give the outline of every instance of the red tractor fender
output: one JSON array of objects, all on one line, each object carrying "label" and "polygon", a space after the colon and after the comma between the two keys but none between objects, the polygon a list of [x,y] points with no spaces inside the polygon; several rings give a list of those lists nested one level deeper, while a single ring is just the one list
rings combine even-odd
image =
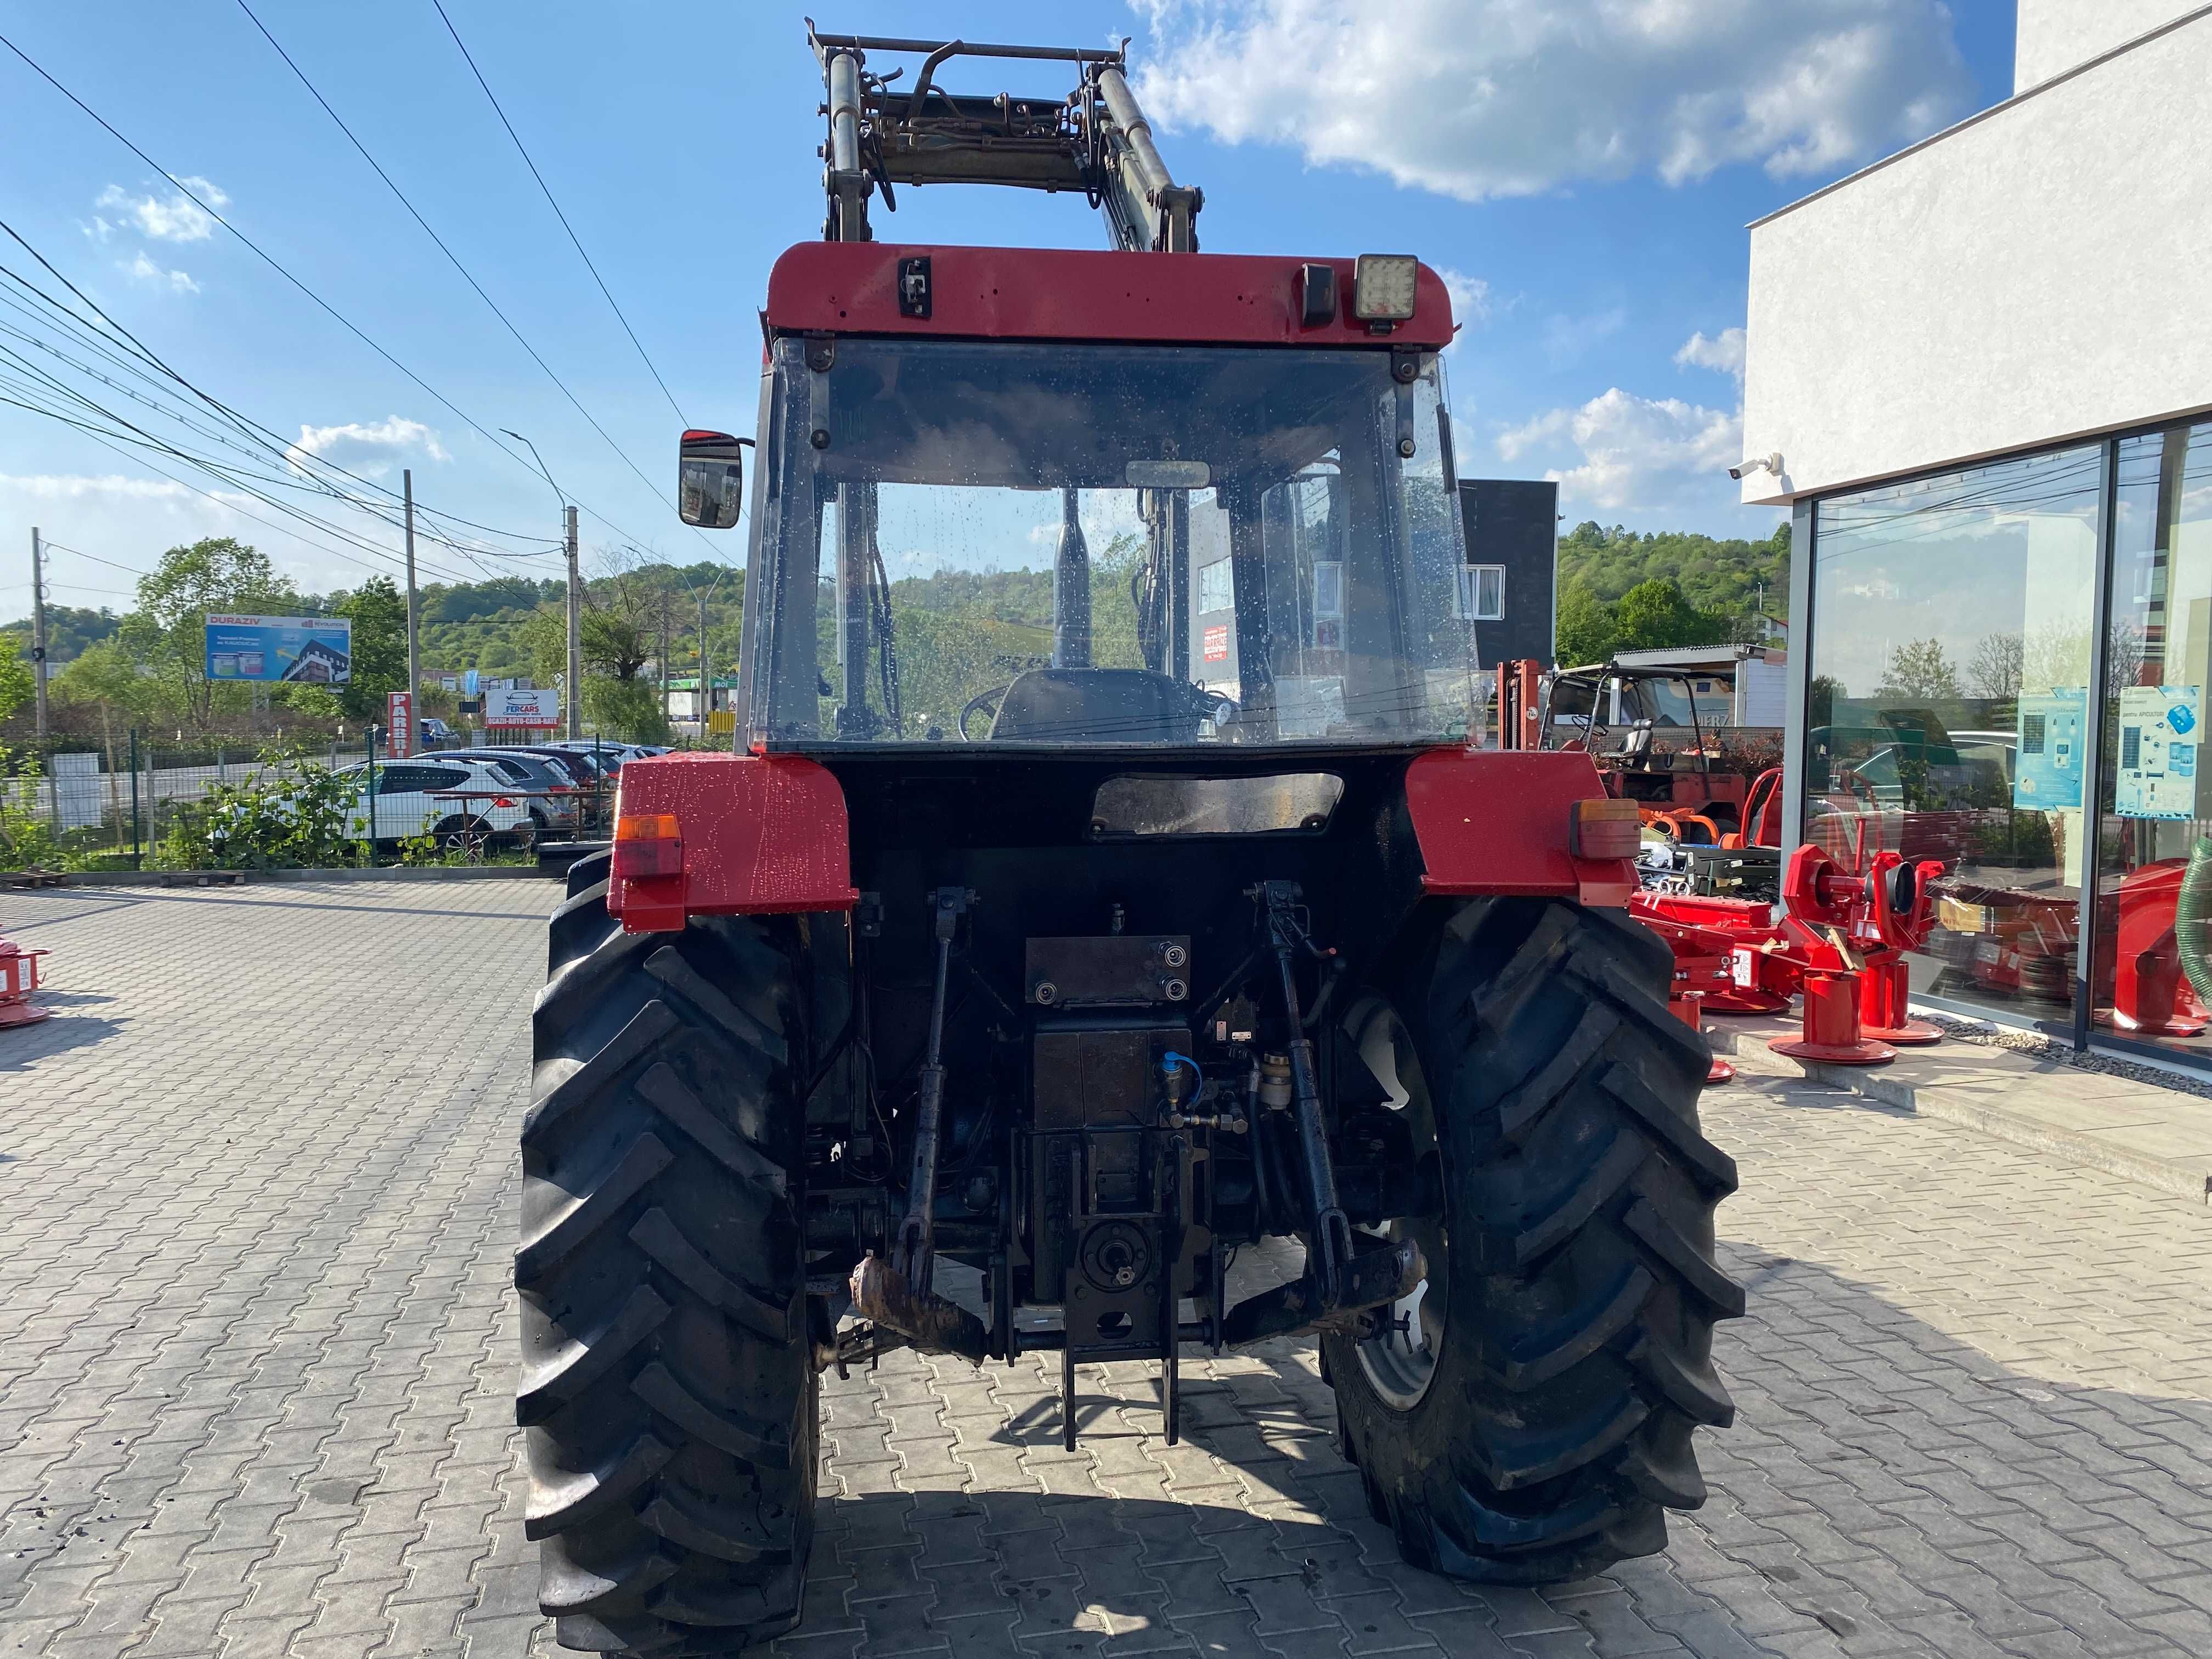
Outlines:
[{"label": "red tractor fender", "polygon": [[626,933],[680,930],[690,915],[765,915],[851,909],[859,897],[850,880],[849,830],[842,788],[826,768],[799,756],[722,754],[675,755],[631,761],[618,774],[616,839],[607,905]]},{"label": "red tractor fender", "polygon": [[1624,906],[1638,884],[1631,857],[1578,857],[1576,831],[1577,802],[1608,800],[1606,783],[1588,755],[1562,750],[1433,750],[1417,757],[1407,769],[1404,787],[1408,812],[1425,866],[1422,887],[1431,895],[1566,896],[1592,905]]}]

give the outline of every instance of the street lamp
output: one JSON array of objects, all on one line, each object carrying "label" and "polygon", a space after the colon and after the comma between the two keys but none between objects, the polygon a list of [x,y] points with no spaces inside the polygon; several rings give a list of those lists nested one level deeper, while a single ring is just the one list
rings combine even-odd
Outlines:
[{"label": "street lamp", "polygon": [[531,441],[518,432],[501,428],[503,434],[517,440],[527,447],[538,469],[562,504],[567,564],[567,665],[564,690],[567,737],[573,742],[581,738],[580,706],[582,686],[580,666],[580,590],[576,508],[567,501]]},{"label": "street lamp", "polygon": [[724,578],[729,574],[729,567],[724,565],[702,592],[680,566],[676,571],[697,600],[699,610],[699,630],[700,684],[698,709],[702,739],[706,738],[712,710],[711,672],[707,649],[708,602]]}]

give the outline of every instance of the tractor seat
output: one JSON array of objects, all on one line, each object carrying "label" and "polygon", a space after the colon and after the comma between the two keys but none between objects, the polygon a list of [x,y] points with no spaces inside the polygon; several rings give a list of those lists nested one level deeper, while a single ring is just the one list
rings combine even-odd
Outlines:
[{"label": "tractor seat", "polygon": [[1205,702],[1193,688],[1170,676],[1138,668],[1047,668],[1027,671],[1010,684],[988,731],[991,740],[1091,744],[1195,744]]}]

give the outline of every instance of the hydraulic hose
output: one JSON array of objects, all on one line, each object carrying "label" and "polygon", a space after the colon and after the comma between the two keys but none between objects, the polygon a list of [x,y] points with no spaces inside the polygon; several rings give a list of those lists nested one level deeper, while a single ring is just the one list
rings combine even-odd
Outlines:
[{"label": "hydraulic hose", "polygon": [[2212,964],[2208,964],[2208,947],[2212,947],[2212,837],[2198,837],[2194,843],[2179,887],[2173,927],[2179,957],[2188,981],[2200,1001],[2212,1006]]}]

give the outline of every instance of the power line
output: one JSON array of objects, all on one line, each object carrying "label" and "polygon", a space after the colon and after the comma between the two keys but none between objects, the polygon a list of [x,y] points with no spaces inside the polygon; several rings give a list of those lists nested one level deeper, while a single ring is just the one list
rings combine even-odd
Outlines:
[{"label": "power line", "polygon": [[150,574],[104,557],[46,538],[43,544],[46,550],[70,553],[134,575],[147,576]]},{"label": "power line", "polygon": [[475,77],[590,273],[674,412],[686,428],[691,425],[592,262],[533,160],[447,13],[441,0],[432,2]]},{"label": "power line", "polygon": [[[114,319],[65,276],[4,220],[0,220],[0,228],[120,338],[115,341],[92,328],[89,322],[18,273],[0,264],[0,273],[69,325],[60,332],[87,345],[114,364],[159,390],[166,390],[161,380],[113,349],[118,343],[127,344],[131,353],[223,416],[241,434],[319,486],[325,492],[374,514],[374,507],[329,483],[299,459],[304,455],[317,465],[398,501],[398,495],[385,486],[326,461],[255,422],[191,382]],[[501,530],[442,513],[437,516],[496,535],[529,540],[524,532]],[[53,321],[29,309],[9,295],[0,291],[0,301],[27,317],[53,327]],[[120,391],[125,390],[84,365],[75,362],[46,344],[38,346]],[[467,550],[459,541],[433,532],[433,538],[464,552]],[[207,435],[215,435],[165,409],[167,416]],[[513,558],[546,556],[542,553],[517,554],[496,551],[493,556]],[[376,513],[388,526],[392,520]],[[418,504],[418,512],[429,510]]]},{"label": "power line", "polygon": [[256,15],[245,0],[237,0],[240,9],[407,211],[508,331],[584,419],[662,504],[674,510],[673,504],[610,434],[515,325],[421,213]]},{"label": "power line", "polygon": [[[149,432],[91,400],[64,388],[65,393],[125,431],[105,430],[40,403],[0,398],[0,402],[42,414],[99,438],[104,436],[180,459],[270,507],[372,552],[396,565],[403,562],[399,557],[339,526],[269,495],[252,485],[269,482],[264,477],[187,451]],[[0,377],[0,384],[37,397],[38,387],[27,388],[5,377]],[[458,580],[451,573],[434,569],[434,573]]]},{"label": "power line", "polygon": [[[221,225],[332,319],[517,465],[531,471],[527,462],[361,329],[216,210],[42,67],[10,39],[0,33],[0,42],[42,79],[169,184],[215,222]],[[633,540],[636,538],[593,507],[578,500],[577,505],[620,535]]]}]

